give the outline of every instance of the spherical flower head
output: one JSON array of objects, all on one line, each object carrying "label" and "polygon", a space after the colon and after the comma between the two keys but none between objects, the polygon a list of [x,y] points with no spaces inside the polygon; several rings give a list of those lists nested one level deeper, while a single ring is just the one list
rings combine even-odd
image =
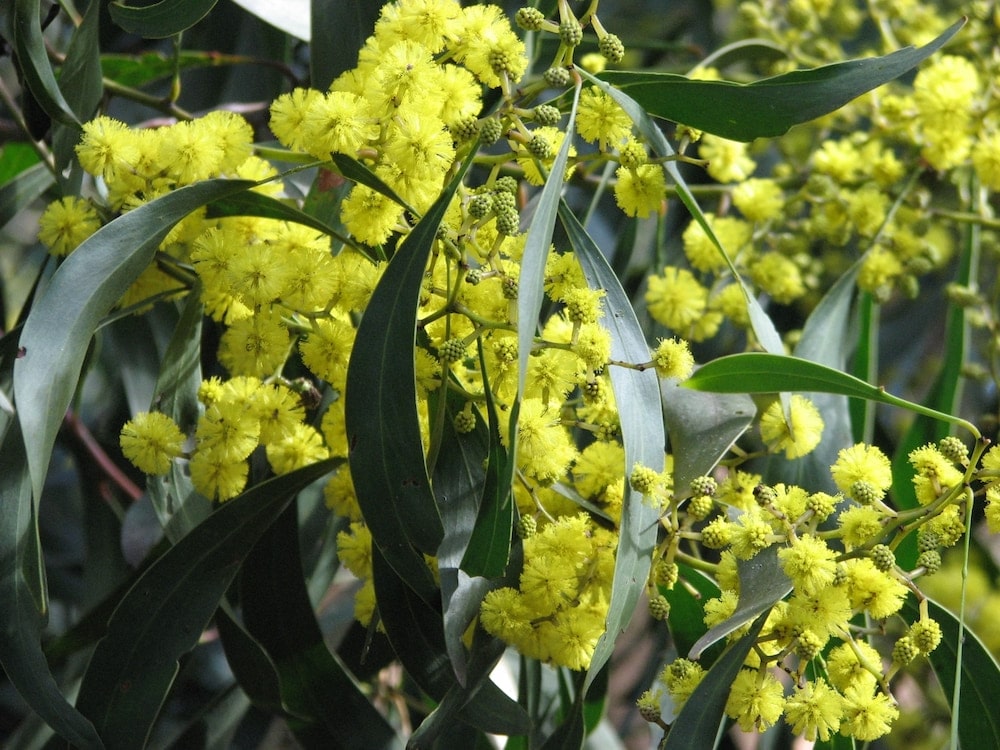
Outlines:
[{"label": "spherical flower head", "polygon": [[500,75],[505,75],[513,83],[517,83],[526,70],[528,62],[524,44],[513,31],[501,8],[494,5],[475,5],[463,9],[454,25],[454,38],[459,41],[452,47],[456,59],[472,72],[477,78],[489,87],[498,87],[501,83]]},{"label": "spherical flower head", "polygon": [[629,478],[630,485],[632,489],[644,495],[651,496],[658,492],[662,486],[662,477],[661,473],[649,467],[637,463],[633,468]]},{"label": "spherical flower head", "polygon": [[981,83],[977,68],[971,60],[955,55],[938,55],[920,68],[914,80],[914,101],[920,113],[922,123],[934,126],[941,124],[953,124],[969,114],[976,96],[981,90]]},{"label": "spherical flower head", "polygon": [[986,494],[987,503],[985,509],[985,516],[990,533],[1000,533],[1000,485],[994,484],[987,487]]},{"label": "spherical flower head", "polygon": [[[343,91],[333,91],[313,100],[305,113],[301,126],[302,131],[293,137],[301,139],[298,146],[320,160],[328,160],[332,152],[353,155],[370,141],[374,141],[379,136],[379,128],[369,103],[354,93]],[[272,114],[272,129],[276,126]]]},{"label": "spherical flower head", "polygon": [[[561,479],[576,456],[576,451],[566,429],[561,423],[561,416],[558,409],[550,409],[540,398],[526,398],[522,403],[518,420],[516,446],[517,465],[525,474],[545,484],[550,484]],[[505,420],[501,420],[501,437],[505,446],[510,449],[512,443]]]},{"label": "spherical flower head", "polygon": [[120,434],[120,445],[126,458],[144,473],[152,475],[161,475],[169,472],[173,459],[182,455],[182,447],[185,437],[175,422],[168,416],[159,412],[141,412],[123,425]]},{"label": "spherical flower head", "polygon": [[233,498],[240,494],[246,485],[248,473],[248,463],[244,460],[230,461],[214,451],[200,450],[193,455],[189,465],[192,483],[196,490],[209,499],[222,502]]},{"label": "spherical flower head", "polygon": [[705,134],[699,144],[699,156],[709,162],[707,170],[712,178],[722,183],[739,182],[752,176],[757,164],[748,156],[746,143],[730,140],[710,134]]},{"label": "spherical flower head", "polygon": [[[545,180],[537,164],[536,159],[544,168],[549,169],[567,134],[555,127],[545,126],[534,129],[531,139],[528,144],[518,143],[517,147],[516,160],[524,171],[524,178],[530,184],[538,186],[543,185]],[[571,159],[564,175],[564,180],[570,178],[575,167]],[[570,157],[575,156],[576,152],[575,146],[570,145],[569,150]],[[545,153],[540,152],[542,142],[545,144]]]},{"label": "spherical flower head", "polygon": [[839,693],[820,677],[796,687],[785,703],[785,720],[791,727],[793,732],[810,741],[819,740],[826,743],[840,727],[843,713],[843,699]]},{"label": "spherical flower head", "polygon": [[611,333],[600,324],[582,325],[577,337],[576,342],[572,344],[572,351],[585,365],[589,371],[600,371],[608,362],[611,355]]},{"label": "spherical flower head", "polygon": [[82,137],[75,149],[82,167],[92,175],[102,177],[109,183],[115,180],[119,171],[129,171],[140,159],[141,155],[138,138],[125,123],[103,115],[84,124]]},{"label": "spherical flower head", "polygon": [[880,653],[865,640],[854,640],[853,643],[844,643],[831,649],[827,657],[827,670],[830,681],[834,687],[842,693],[848,689],[866,689],[870,691],[877,683],[876,673],[881,676],[883,668]]},{"label": "spherical flower head", "polygon": [[761,437],[772,452],[783,451],[788,459],[798,458],[811,452],[819,443],[822,437],[824,423],[819,411],[810,400],[794,393],[790,398],[788,419],[786,419],[782,403],[777,399],[773,401],[764,409],[760,419]]},{"label": "spherical flower head", "polygon": [[701,664],[684,658],[678,658],[664,668],[659,679],[665,686],[674,703],[675,708],[679,711],[707,673]]},{"label": "spherical flower head", "polygon": [[690,350],[690,346],[685,340],[675,338],[661,339],[652,354],[652,361],[659,377],[683,380],[690,376],[694,367],[694,358]]},{"label": "spherical flower head", "polygon": [[327,458],[330,454],[323,442],[321,434],[313,426],[302,423],[298,423],[291,432],[280,440],[270,442],[266,446],[266,454],[268,462],[275,474],[281,475],[312,464]]},{"label": "spherical flower head", "polygon": [[456,23],[461,11],[461,5],[455,0],[404,0],[406,1],[385,4],[375,28],[376,35],[387,42],[410,40],[422,45],[433,53],[438,53],[443,49],[447,41],[453,39],[457,32]]},{"label": "spherical flower head", "polygon": [[757,511],[741,513],[732,529],[731,538],[731,549],[738,559],[748,560],[770,545],[775,541],[770,523]]},{"label": "spherical flower head", "polygon": [[838,457],[830,469],[833,479],[840,492],[849,493],[855,482],[865,481],[884,493],[892,484],[891,462],[878,447],[859,443],[851,447],[843,449],[838,453]]},{"label": "spherical flower head", "polygon": [[737,721],[743,731],[763,731],[778,721],[784,708],[784,689],[780,682],[769,672],[761,674],[755,671],[742,669],[733,681],[725,709],[726,714]]},{"label": "spherical flower head", "polygon": [[921,618],[910,626],[908,634],[910,638],[918,650],[923,654],[928,654],[932,651],[939,645],[942,638],[942,631],[938,622],[929,618]]},{"label": "spherical flower head", "polygon": [[281,366],[288,354],[289,344],[289,333],[279,313],[274,310],[266,310],[252,316],[236,321],[224,332],[219,348],[219,360],[229,371],[232,375],[254,375],[264,377],[271,375]]},{"label": "spherical flower head", "polygon": [[791,580],[796,589],[806,594],[810,594],[833,583],[836,571],[835,554],[822,539],[809,535],[794,538],[790,545],[779,550],[778,557],[782,569]]},{"label": "spherical flower head", "polygon": [[580,97],[576,123],[577,131],[587,142],[596,143],[601,151],[607,151],[623,143],[631,133],[632,125],[631,119],[611,97],[600,89],[592,86],[583,91]]},{"label": "spherical flower head", "polygon": [[649,313],[655,321],[678,332],[684,332],[695,324],[705,313],[708,300],[708,290],[686,269],[666,266],[661,274],[649,276],[645,299]]},{"label": "spherical flower head", "polygon": [[778,252],[766,252],[753,262],[750,275],[755,284],[775,301],[780,304],[789,304],[801,298],[806,292],[806,286],[800,268],[793,260]]},{"label": "spherical flower head", "polygon": [[713,520],[702,529],[702,542],[704,546],[710,549],[721,549],[729,545],[732,540],[734,525],[724,517],[721,516]]},{"label": "spherical flower head", "polygon": [[847,584],[851,605],[856,610],[865,611],[875,619],[883,619],[899,611],[906,596],[907,588],[890,572],[881,572],[869,558],[855,558],[844,562],[847,573]]},{"label": "spherical flower head", "polygon": [[51,254],[58,257],[67,255],[101,227],[101,222],[97,212],[89,202],[80,198],[69,196],[50,203],[39,217],[39,227],[38,238],[49,250]]},{"label": "spherical flower head", "polygon": [[929,444],[910,452],[908,458],[916,473],[912,479],[917,499],[922,505],[927,505],[949,489],[959,485],[964,481],[964,474],[950,461],[945,457],[935,445]]},{"label": "spherical flower head", "polygon": [[765,222],[779,217],[784,209],[785,201],[783,190],[774,179],[761,178],[751,178],[739,183],[732,191],[732,202],[749,222]]},{"label": "spherical flower head", "polygon": [[892,723],[899,717],[899,712],[893,700],[882,692],[876,692],[873,696],[870,688],[852,687],[844,690],[844,715],[841,733],[863,742],[869,742],[889,733]]},{"label": "spherical flower head", "polygon": [[606,294],[602,289],[578,288],[568,290],[561,299],[565,306],[566,317],[575,324],[595,324],[603,315],[602,300]]},{"label": "spherical flower head", "polygon": [[341,563],[356,576],[360,578],[370,578],[372,574],[372,537],[369,528],[361,521],[353,521],[346,530],[339,531],[336,538],[337,556]]},{"label": "spherical flower head", "polygon": [[577,671],[586,670],[589,666],[598,641],[604,632],[604,619],[607,612],[600,607],[577,607],[559,614],[554,621],[552,660],[555,664]]},{"label": "spherical flower head", "polygon": [[660,704],[662,699],[662,691],[659,689],[650,689],[643,692],[636,703],[637,708],[643,719],[649,722],[657,722],[661,720]]},{"label": "spherical flower head", "polygon": [[324,94],[316,89],[296,88],[290,92],[280,95],[270,104],[270,129],[280,143],[292,150],[303,151],[309,147],[309,136],[313,131],[305,126],[305,122],[313,106],[324,98]]},{"label": "spherical flower head", "polygon": [[615,201],[625,214],[632,217],[647,218],[652,214],[661,210],[666,196],[666,185],[663,167],[658,164],[643,164],[634,168],[620,167],[616,171],[616,181],[614,187]]},{"label": "spherical flower head", "polygon": [[1000,190],[1000,132],[992,132],[978,139],[972,148],[971,161],[976,174],[982,186],[995,192]]},{"label": "spherical flower head", "polygon": [[355,238],[366,245],[379,246],[387,240],[400,222],[403,209],[396,203],[382,194],[364,185],[356,184],[341,205],[341,220]]},{"label": "spherical flower head", "polygon": [[[700,271],[719,271],[726,267],[725,257],[698,221],[691,221],[685,229],[682,236],[685,254],[692,267]],[[752,239],[752,227],[746,221],[732,217],[720,217],[708,212],[705,217],[714,235],[724,249],[733,257]]]}]

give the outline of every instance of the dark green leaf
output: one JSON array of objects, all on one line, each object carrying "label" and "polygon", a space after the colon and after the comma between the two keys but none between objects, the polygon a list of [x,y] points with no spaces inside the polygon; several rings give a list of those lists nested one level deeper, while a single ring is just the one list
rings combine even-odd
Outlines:
[{"label": "dark green leaf", "polygon": [[[90,3],[79,26],[75,30],[66,51],[66,55],[59,77],[59,85],[65,96],[66,100],[81,122],[89,120],[95,113],[103,94],[102,74],[99,57],[100,3]],[[79,129],[75,126],[57,126],[54,131],[53,147],[57,168],[61,173],[75,158],[74,148],[80,137]]]},{"label": "dark green leaf", "polygon": [[256,545],[242,571],[240,600],[247,629],[269,654],[277,670],[283,703],[292,716],[290,726],[305,746],[352,750],[377,750],[381,748],[402,748],[402,743],[395,732],[362,692],[337,658],[326,647],[307,594],[301,562],[296,506],[288,506]]},{"label": "dark green leaf", "polygon": [[972,425],[953,415],[936,411],[891,395],[881,388],[870,385],[855,377],[826,366],[796,357],[753,352],[724,356],[710,362],[698,369],[682,386],[708,392],[725,393],[767,393],[799,391],[837,394],[870,400],[908,409],[920,414],[965,427],[978,436],[978,430]]},{"label": "dark green leaf", "polygon": [[91,722],[70,705],[61,692],[48,666],[40,641],[46,607],[41,555],[37,522],[20,430],[16,420],[12,420],[0,445],[0,502],[5,510],[0,515],[0,666],[27,704],[53,729],[76,748],[99,748],[104,747]]},{"label": "dark green leaf", "polygon": [[340,460],[331,458],[263,483],[224,504],[153,563],[122,600],[108,624],[107,633],[96,648],[82,682],[77,703],[78,709],[93,721],[107,747],[127,749],[144,743],[176,674],[178,659],[194,647],[251,549],[300,489],[332,470]]},{"label": "dark green leaf", "polygon": [[399,247],[375,289],[359,326],[347,373],[345,418],[350,450],[351,471],[359,503],[375,543],[395,571],[428,602],[437,598],[437,588],[420,553],[435,554],[443,538],[443,526],[427,473],[418,418],[413,354],[415,345],[418,300],[427,262],[440,222],[468,165],[468,161]]},{"label": "dark green leaf", "polygon": [[250,699],[254,706],[262,710],[274,713],[282,712],[286,709],[282,703],[277,671],[273,663],[261,644],[253,638],[231,612],[224,601],[216,613],[215,622],[227,661],[237,682]]},{"label": "dark green leaf", "polygon": [[[436,701],[442,701],[457,683],[447,655],[442,624],[442,615],[438,608],[423,599],[394,571],[377,548],[373,548],[373,577],[379,616],[397,656],[409,675],[423,691]],[[460,715],[463,721],[490,733],[504,733],[523,730],[526,722],[521,709],[492,682],[485,678],[488,672],[483,661],[469,670],[470,679],[465,686],[459,688],[465,697],[453,696],[449,703],[450,708],[461,708]]]},{"label": "dark green leaf", "polygon": [[785,133],[792,125],[807,122],[834,111],[861,95],[908,72],[944,45],[966,23],[963,18],[923,48],[907,47],[885,56],[852,60],[808,70],[795,71],[748,84],[719,81],[697,81],[678,75],[664,73],[612,71],[601,74],[602,79],[623,90],[651,115],[697,128],[732,140],[749,141],[759,137],[773,137]]},{"label": "dark green leaf", "polygon": [[678,197],[691,214],[692,218],[699,224],[725,260],[734,278],[741,286],[747,306],[752,330],[758,341],[767,352],[784,353],[783,342],[774,325],[746,283],[739,274],[730,257],[719,241],[676,164],[674,150],[660,129],[638,103],[620,90],[581,70],[580,74],[595,84],[616,101],[633,121],[640,132],[647,140],[656,155],[665,159],[664,168],[676,187]]},{"label": "dark green leaf", "polygon": [[206,203],[247,189],[256,183],[242,180],[209,180],[174,191],[123,215],[102,228],[83,243],[60,265],[45,293],[35,303],[25,323],[20,341],[25,354],[14,363],[14,387],[26,448],[34,493],[39,498],[57,431],[75,390],[90,340],[100,322],[129,286],[149,264],[160,243],[176,222]]},{"label": "dark green leaf", "polygon": [[674,486],[679,493],[686,492],[691,481],[710,472],[754,420],[755,407],[751,398],[744,394],[710,394],[681,388],[673,380],[661,380],[660,385],[664,417],[674,459]]},{"label": "dark green leaf", "polygon": [[5,225],[24,208],[39,198],[54,181],[54,177],[46,165],[39,163],[25,169],[0,187],[0,228]]},{"label": "dark green leaf", "polygon": [[724,711],[730,688],[767,617],[766,612],[759,616],[745,635],[722,654],[695,689],[672,724],[665,747],[671,750],[675,748],[682,750],[711,747],[724,719]]},{"label": "dark green leaf", "polygon": [[[642,494],[626,486],[609,608],[605,623],[605,632],[598,643],[589,668],[584,690],[588,689],[611,655],[618,635],[629,623],[647,579],[657,535],[659,510],[643,500]],[[659,388],[655,370],[641,371],[614,366],[611,370],[612,386],[618,408],[625,458],[625,473],[638,463],[658,471],[662,469],[666,447],[666,437],[662,420]],[[629,299],[604,256],[564,201],[559,208],[559,216],[591,287],[605,290],[605,308],[601,323],[611,332],[613,360],[638,363],[649,361],[650,351]]]},{"label": "dark green leaf", "polygon": [[230,216],[254,216],[297,223],[314,229],[333,238],[342,243],[356,249],[370,257],[368,252],[351,239],[343,235],[327,224],[289,204],[255,191],[246,191],[215,200],[207,205],[206,218],[214,218]]},{"label": "dark green leaf", "polygon": [[479,353],[481,371],[484,379],[484,391],[488,420],[488,461],[482,486],[482,496],[473,532],[460,566],[463,571],[470,576],[499,577],[504,573],[509,560],[514,516],[514,505],[511,495],[511,486],[514,467],[510,456],[503,446],[499,431],[499,419],[491,389],[486,374],[486,368],[481,345]]},{"label": "dark green leaf", "polygon": [[372,32],[385,0],[311,0],[311,15],[310,76],[313,88],[324,90],[341,74],[356,67],[358,60],[358,52]]},{"label": "dark green leaf", "polygon": [[338,153],[331,153],[331,160],[340,172],[342,176],[351,181],[368,187],[374,191],[387,197],[414,215],[419,214],[387,184],[373,172],[366,165],[350,156]]},{"label": "dark green leaf", "polygon": [[111,2],[108,7],[113,21],[124,30],[141,37],[151,39],[171,37],[184,31],[201,21],[214,7],[218,0],[161,0],[151,5],[139,6],[129,6],[122,2]]},{"label": "dark green leaf", "polygon": [[[928,657],[946,697],[950,700],[954,693],[959,636],[963,637],[962,652],[960,702],[958,709],[959,736],[962,748],[1000,748],[1000,716],[996,709],[996,697],[1000,692],[1000,665],[978,637],[967,628],[961,631],[958,620],[952,612],[929,600],[927,614],[941,626],[943,640]],[[903,608],[907,621],[914,621],[919,618],[919,610],[914,598],[908,597]]]},{"label": "dark green leaf", "polygon": [[736,609],[730,617],[708,630],[692,647],[688,658],[697,659],[707,648],[768,610],[792,590],[791,581],[780,568],[777,557],[777,549],[773,544],[748,561],[738,561],[738,570],[740,585],[740,594]]},{"label": "dark green leaf", "polygon": [[58,86],[46,49],[41,27],[40,9],[38,0],[15,0],[14,5],[13,32],[14,46],[24,82],[37,102],[48,116],[60,122],[79,125],[78,119]]},{"label": "dark green leaf", "polygon": [[703,573],[685,565],[679,565],[680,576],[698,591],[701,597],[695,597],[686,586],[678,585],[669,590],[661,587],[660,591],[668,600],[671,606],[668,620],[670,632],[676,646],[678,654],[688,654],[694,645],[707,631],[704,621],[704,603],[709,599],[718,597],[720,593],[718,586]]}]

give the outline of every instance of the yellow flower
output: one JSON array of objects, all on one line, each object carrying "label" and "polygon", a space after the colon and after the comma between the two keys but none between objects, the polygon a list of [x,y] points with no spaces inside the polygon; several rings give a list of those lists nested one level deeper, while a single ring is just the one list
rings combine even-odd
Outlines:
[{"label": "yellow flower", "polygon": [[616,181],[614,187],[614,193],[617,204],[627,216],[646,218],[662,208],[666,192],[666,186],[663,167],[657,164],[643,164],[632,169],[623,166],[616,170]]},{"label": "yellow flower", "polygon": [[75,150],[83,168],[92,175],[104,177],[107,182],[114,180],[118,171],[127,171],[140,160],[140,152],[138,145],[138,138],[124,123],[106,116],[100,116],[83,125],[83,135]]},{"label": "yellow flower", "polygon": [[784,689],[780,682],[769,672],[760,673],[742,668],[731,686],[725,709],[726,714],[737,721],[741,729],[747,732],[754,731],[763,731],[777,722],[781,715],[784,705]]},{"label": "yellow flower", "polygon": [[747,155],[747,143],[734,141],[710,134],[704,134],[699,143],[699,156],[709,162],[707,169],[709,176],[720,182],[739,182],[750,177],[756,167],[756,163]]},{"label": "yellow flower", "polygon": [[809,535],[804,535],[794,539],[790,545],[779,550],[778,558],[783,571],[792,581],[796,589],[805,594],[811,594],[833,583],[836,572],[835,554],[822,539]]},{"label": "yellow flower", "polygon": [[338,390],[342,390],[346,382],[347,368],[351,351],[354,343],[356,331],[349,323],[338,317],[333,317],[316,320],[313,325],[313,329],[306,338],[299,341],[299,349],[304,364],[316,375],[325,380]]},{"label": "yellow flower", "polygon": [[680,380],[689,377],[694,367],[694,358],[687,342],[682,339],[672,338],[668,339],[660,339],[658,345],[652,354],[652,360],[658,375],[663,378],[674,378]]},{"label": "yellow flower", "polygon": [[779,399],[775,399],[764,409],[760,419],[761,437],[772,452],[783,450],[787,458],[794,459],[810,453],[821,441],[824,423],[818,410],[810,400],[797,394],[793,394],[790,399],[788,420],[786,420],[782,403]]},{"label": "yellow flower", "polygon": [[288,353],[289,345],[289,333],[277,311],[266,310],[247,318],[235,321],[223,334],[219,348],[219,360],[229,371],[232,375],[255,375],[263,377],[271,375],[281,367]]},{"label": "yellow flower", "polygon": [[247,483],[248,466],[245,460],[230,461],[211,451],[198,450],[192,458],[189,466],[193,486],[204,496],[213,500],[224,501],[239,495]]},{"label": "yellow flower", "polygon": [[706,673],[704,668],[699,663],[683,658],[678,658],[670,664],[664,667],[659,679],[666,686],[678,712],[704,677]]},{"label": "yellow flower", "polygon": [[596,142],[601,151],[606,151],[621,144],[631,134],[632,120],[611,97],[596,87],[589,87],[580,95],[576,124],[577,132],[587,141]]},{"label": "yellow flower", "polygon": [[661,274],[650,276],[645,297],[650,315],[662,325],[682,333],[692,326],[705,314],[708,298],[708,292],[688,270],[667,265]]},{"label": "yellow flower", "polygon": [[847,585],[851,604],[854,609],[865,611],[875,619],[883,619],[897,612],[902,605],[907,593],[907,588],[890,573],[878,570],[869,558],[853,558],[842,563],[847,571]]},{"label": "yellow flower", "polygon": [[66,256],[101,227],[101,223],[97,213],[87,200],[70,196],[51,202],[39,218],[39,227],[38,238],[54,256]]},{"label": "yellow flower", "polygon": [[873,696],[870,689],[851,687],[844,691],[844,715],[841,733],[864,742],[870,742],[889,733],[892,724],[900,713],[891,698],[878,691]]},{"label": "yellow flower", "polygon": [[362,521],[356,521],[351,523],[348,529],[339,531],[336,538],[337,546],[337,555],[341,563],[359,578],[370,578],[372,574],[372,537],[369,528]]},{"label": "yellow flower", "polygon": [[732,192],[732,199],[734,204],[747,220],[755,222],[764,222],[778,217],[784,209],[785,201],[783,192],[778,183],[771,179],[759,178],[750,178],[737,185]]},{"label": "yellow flower", "polygon": [[844,702],[841,695],[821,677],[796,687],[785,703],[785,719],[795,733],[810,741],[819,740],[826,743],[840,726],[844,708]]},{"label": "yellow flower", "polygon": [[994,191],[1000,191],[1000,132],[992,132],[978,139],[973,147],[971,158],[973,167],[980,182],[985,187]]},{"label": "yellow flower", "polygon": [[[685,229],[682,236],[685,254],[692,267],[700,271],[717,271],[726,267],[725,257],[698,222],[692,220]],[[732,217],[719,217],[709,212],[705,217],[710,227],[721,245],[731,257],[735,257],[751,240],[752,228],[746,221]]]},{"label": "yellow flower", "polygon": [[863,481],[884,492],[892,485],[892,474],[890,461],[878,447],[859,443],[851,447],[842,449],[831,468],[832,478],[840,491],[848,494],[856,482]]},{"label": "yellow flower", "polygon": [[755,260],[751,266],[750,274],[755,284],[775,301],[780,304],[790,304],[803,296],[806,292],[806,287],[799,268],[792,260],[778,252],[767,252]]},{"label": "yellow flower", "polygon": [[297,423],[289,434],[276,441],[269,442],[266,446],[266,454],[269,464],[276,474],[284,474],[322,460],[328,457],[329,453],[322,441],[322,436],[313,426],[302,423]]},{"label": "yellow flower", "polygon": [[270,129],[277,139],[288,148],[297,151],[306,151],[310,146],[310,138],[314,133],[314,129],[305,127],[306,120],[315,104],[324,98],[323,92],[305,88],[296,88],[289,92],[281,95],[273,101],[270,107]]},{"label": "yellow flower", "polygon": [[182,447],[185,437],[174,421],[168,416],[159,412],[140,412],[123,426],[120,433],[120,443],[124,456],[145,474],[156,475],[164,474],[169,471],[173,460],[182,454]]}]

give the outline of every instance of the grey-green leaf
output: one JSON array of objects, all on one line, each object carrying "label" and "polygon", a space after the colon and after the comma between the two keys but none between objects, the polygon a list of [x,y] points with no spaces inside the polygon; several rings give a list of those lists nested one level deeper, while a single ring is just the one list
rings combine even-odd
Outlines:
[{"label": "grey-green leaf", "polygon": [[773,137],[781,135],[794,125],[812,120],[834,111],[861,95],[908,72],[950,40],[965,23],[964,17],[924,47],[919,48],[907,47],[884,56],[859,59],[832,64],[809,70],[799,70],[747,84],[724,81],[696,81],[679,75],[651,72],[612,71],[603,73],[601,78],[624,91],[651,115],[697,128],[732,140],[749,141],[759,137]]}]

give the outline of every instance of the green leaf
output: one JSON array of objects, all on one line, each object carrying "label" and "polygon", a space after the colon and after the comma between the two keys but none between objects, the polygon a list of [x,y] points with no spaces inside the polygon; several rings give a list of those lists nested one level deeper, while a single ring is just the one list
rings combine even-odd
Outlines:
[{"label": "green leaf", "polygon": [[427,472],[419,426],[413,354],[416,340],[417,307],[426,265],[441,220],[470,162],[467,162],[401,244],[376,287],[359,326],[347,373],[345,419],[349,443],[351,470],[358,501],[376,545],[399,576],[428,602],[437,598],[437,588],[420,553],[435,554],[443,538],[443,526]]},{"label": "green leaf", "polygon": [[676,719],[672,724],[664,746],[667,750],[710,747],[724,719],[724,711],[730,688],[767,618],[766,612],[758,617],[746,635],[729,647],[715,663],[689,697]]},{"label": "green leaf", "polygon": [[[928,615],[942,627],[942,641],[928,657],[945,695],[950,699],[954,692],[959,636],[963,638],[962,651],[959,721],[958,730],[962,748],[1000,747],[1000,715],[996,710],[996,697],[1000,688],[1000,665],[978,637],[968,628],[961,629],[959,621],[954,614],[932,600],[928,600]],[[912,595],[904,601],[903,611],[908,621],[919,619],[919,609]]]},{"label": "green leaf", "polygon": [[40,156],[34,147],[29,142],[12,140],[0,146],[0,185],[4,185],[31,167],[40,163]]},{"label": "green leaf", "polygon": [[777,557],[777,549],[773,544],[748,561],[738,561],[738,572],[740,584],[740,593],[736,609],[730,617],[708,630],[692,647],[689,653],[689,658],[696,659],[709,647],[768,610],[777,602],[784,598],[792,589],[791,581],[780,568]]},{"label": "green leaf", "polygon": [[138,88],[161,79],[169,78],[177,71],[185,71],[194,69],[247,62],[245,58],[225,55],[215,52],[179,51],[176,56],[168,57],[162,53],[149,51],[137,55],[111,54],[101,54],[100,61],[103,76],[123,86]]},{"label": "green leaf", "polygon": [[14,365],[14,389],[35,496],[39,498],[57,431],[75,390],[89,343],[102,318],[108,313],[128,287],[150,263],[160,243],[176,222],[206,203],[247,189],[256,183],[243,180],[209,180],[174,191],[123,215],[100,229],[77,248],[58,268],[44,294],[35,302],[23,328],[20,342],[25,354]]},{"label": "green leaf", "polygon": [[285,708],[282,702],[277,672],[273,663],[261,644],[254,639],[237,619],[224,599],[216,613],[215,622],[226,659],[240,688],[245,692],[255,707],[271,713],[283,712]]},{"label": "green leaf", "polygon": [[894,396],[853,376],[823,365],[796,357],[761,353],[741,353],[718,358],[698,369],[682,386],[708,392],[725,393],[767,393],[799,391],[804,392],[831,393],[870,400],[903,408],[947,422],[963,426],[978,437],[980,433],[973,425],[955,416],[930,409]]},{"label": "green leaf", "polygon": [[255,191],[250,190],[217,199],[207,205],[206,218],[215,218],[233,216],[253,216],[278,220],[301,224],[316,230],[335,239],[339,242],[361,252],[371,259],[370,253],[352,239],[342,234],[324,222],[304,212],[289,204]]},{"label": "green leaf", "polygon": [[719,241],[673,159],[676,154],[661,130],[638,103],[618,89],[578,68],[580,74],[596,85],[617,102],[633,121],[656,155],[665,159],[664,168],[676,187],[677,195],[724,259],[735,280],[740,284],[747,305],[752,331],[761,345],[767,352],[784,353],[784,345],[773,323],[760,305],[752,291],[739,274],[730,257]]},{"label": "green leaf", "polygon": [[[100,3],[90,3],[87,8],[80,25],[75,29],[66,51],[66,56],[59,75],[59,84],[69,104],[81,122],[89,120],[97,109],[103,94],[102,72],[99,59]],[[80,130],[75,126],[62,125],[55,128],[53,135],[53,148],[57,169],[60,173],[75,160],[75,147],[80,137]]]},{"label": "green leaf", "polygon": [[674,380],[661,380],[660,385],[664,417],[667,431],[671,438],[674,478],[674,486],[679,494],[686,492],[692,480],[710,472],[752,423],[755,415],[755,407],[751,398],[744,394],[714,394],[682,389]]},{"label": "green leaf", "polygon": [[0,514],[0,648],[0,663],[4,672],[26,703],[71,746],[83,748],[102,748],[102,742],[90,721],[70,705],[60,690],[49,668],[40,641],[45,618],[44,579],[37,521],[21,434],[16,420],[11,420],[0,445],[0,502],[5,511]]},{"label": "green leaf", "polygon": [[344,154],[332,153],[331,160],[343,177],[351,181],[368,187],[374,191],[387,197],[415,216],[420,215],[386,183],[373,172],[368,166],[354,158]]},{"label": "green leaf", "polygon": [[161,0],[155,4],[136,7],[127,5],[123,2],[111,2],[108,7],[113,21],[125,31],[147,39],[167,38],[179,34],[201,21],[214,7],[218,0]]},{"label": "green leaf", "polygon": [[105,637],[97,645],[81,684],[77,708],[93,721],[107,748],[133,748],[144,743],[177,672],[179,659],[194,647],[251,549],[299,490],[331,471],[340,459],[328,459],[260,484],[224,504],[151,565],[122,600],[109,621]]},{"label": "green leaf", "polygon": [[241,573],[240,601],[247,630],[268,652],[277,670],[283,703],[292,715],[288,723],[305,746],[363,750],[385,748],[402,748],[403,743],[383,717],[374,707],[336,657],[327,648],[310,603],[302,570],[296,505],[290,504],[256,544]]},{"label": "green leaf", "polygon": [[[626,484],[609,608],[605,623],[605,631],[597,645],[588,670],[584,691],[588,689],[611,655],[618,635],[629,624],[647,579],[657,536],[659,510],[644,501],[642,495]],[[660,394],[655,368],[642,372],[629,368],[613,367],[610,372],[615,401],[618,407],[625,458],[625,471],[629,474],[636,463],[662,471],[666,446],[666,438],[661,415]],[[605,307],[601,322],[611,333],[613,359],[628,362],[645,362],[649,360],[650,351],[629,299],[604,256],[564,201],[559,208],[560,219],[591,287],[605,290]]]},{"label": "green leaf", "polygon": [[651,115],[697,128],[732,140],[749,141],[759,137],[775,137],[783,134],[793,125],[810,121],[836,110],[861,95],[908,72],[950,40],[967,21],[963,18],[922,48],[907,47],[885,56],[852,60],[808,70],[795,71],[747,84],[724,81],[695,81],[679,75],[651,72],[610,71],[601,74],[601,79],[623,90]]},{"label": "green leaf", "polygon": [[51,172],[45,164],[38,163],[27,168],[0,186],[0,228],[5,225],[24,208],[40,197],[55,180]]},{"label": "green leaf", "polygon": [[510,553],[514,516],[514,505],[511,495],[511,486],[514,467],[510,456],[503,446],[499,431],[499,420],[491,388],[488,381],[481,343],[479,347],[480,369],[482,373],[486,408],[488,419],[488,460],[482,486],[482,495],[474,528],[460,567],[468,576],[500,577],[507,568]]},{"label": "green leaf", "polygon": [[52,67],[49,61],[41,26],[39,0],[14,0],[13,35],[14,47],[24,82],[42,109],[53,119],[63,123],[79,125],[78,119],[58,86]]},{"label": "green leaf", "polygon": [[670,633],[678,654],[687,654],[708,629],[704,623],[704,604],[708,599],[717,598],[720,594],[719,586],[703,573],[679,563],[679,574],[701,595],[696,598],[686,586],[676,585],[670,589],[660,588],[660,593],[666,597],[671,606],[668,620]]}]

